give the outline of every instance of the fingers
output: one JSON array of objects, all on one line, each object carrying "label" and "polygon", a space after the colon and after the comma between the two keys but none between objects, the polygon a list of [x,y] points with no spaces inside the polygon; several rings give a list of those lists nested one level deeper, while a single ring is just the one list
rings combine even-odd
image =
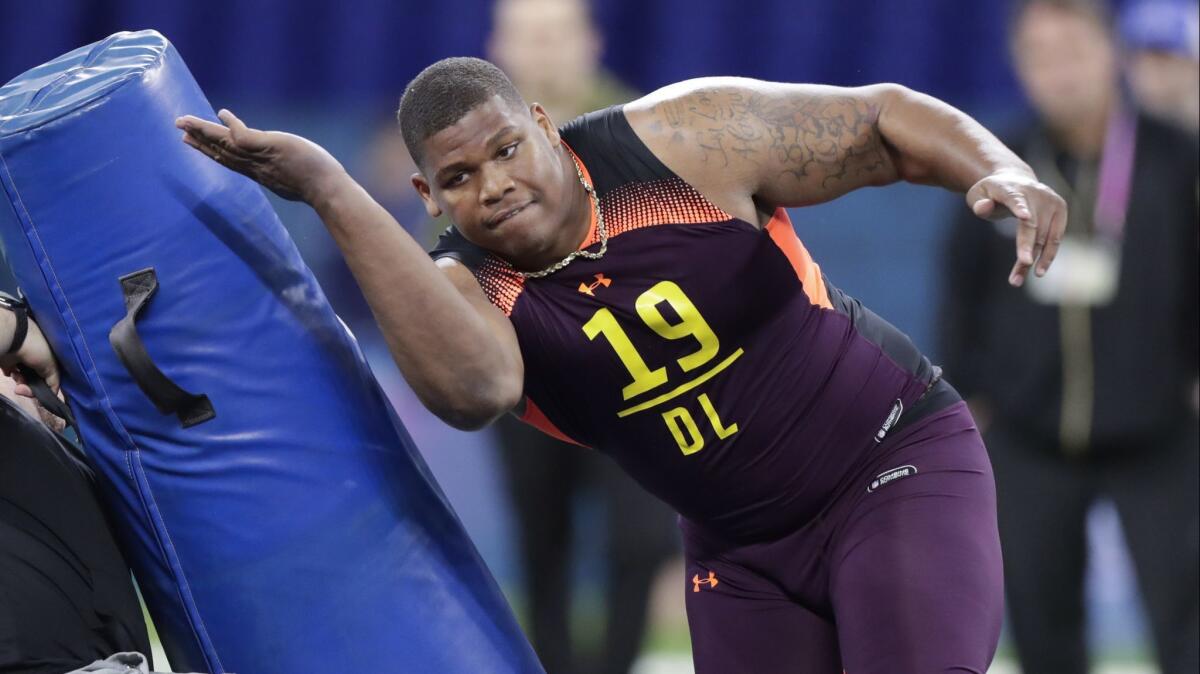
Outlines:
[{"label": "fingers", "polygon": [[1031,206],[1027,197],[1017,189],[1009,186],[986,183],[981,183],[968,193],[968,201],[974,213],[980,218],[995,221],[1010,217],[1014,217],[1020,220],[1028,220],[1032,218],[1034,210]]},{"label": "fingers", "polygon": [[998,193],[988,195],[997,203],[1007,208],[1012,215],[1023,222],[1034,220],[1034,212],[1028,199],[1023,193],[1015,189],[1008,189],[1006,190],[997,190]]},{"label": "fingers", "polygon": [[1055,258],[1063,238],[1067,220],[1065,202],[1050,189],[1039,183],[1027,181],[1015,182],[1008,180],[993,181],[985,180],[972,189],[972,210],[979,217],[994,221],[1010,216],[1016,218],[1016,261],[1009,276],[1009,284],[1020,288],[1025,282],[1031,269],[1038,276],[1044,276]]},{"label": "fingers", "polygon": [[995,202],[991,199],[986,197],[976,200],[972,205],[972,212],[978,217],[985,219],[989,219],[993,214],[995,210]]},{"label": "fingers", "polygon": [[228,126],[230,135],[237,147],[251,152],[264,150],[267,146],[266,136],[265,132],[249,128],[233,113],[225,108],[218,112],[218,118]]},{"label": "fingers", "polygon": [[1009,284],[1015,287],[1021,287],[1024,283],[1029,269],[1029,265],[1027,265],[1018,260],[1010,273],[1008,280]]},{"label": "fingers", "polygon": [[1061,243],[1064,235],[1067,223],[1067,214],[1065,203],[1058,203],[1053,206],[1046,234],[1045,245],[1040,258],[1037,270],[1037,276],[1044,276],[1057,255]]},{"label": "fingers", "polygon": [[16,394],[27,398],[36,399],[36,398],[31,388],[26,384],[17,384],[13,390]]},{"label": "fingers", "polygon": [[999,194],[992,195],[992,199],[999,205],[1004,207],[1017,221],[1017,258],[1022,271],[1020,275],[1023,279],[1028,269],[1033,266],[1037,258],[1038,227],[1034,212],[1026,196],[1015,190],[998,190]]},{"label": "fingers", "polygon": [[60,393],[60,386],[59,373],[55,367],[51,367],[48,371],[39,373],[52,391],[57,395]]},{"label": "fingers", "polygon": [[[1038,278],[1045,275],[1058,253],[1067,224],[1067,211],[1065,202],[1051,191],[1031,193],[1032,199],[1023,198],[1031,218],[1019,220],[1017,232],[1017,260],[1008,281],[1018,288],[1025,282],[1032,268]],[[1031,206],[1036,198],[1036,206]]]},{"label": "fingers", "polygon": [[204,142],[189,134],[185,134],[182,139],[185,144],[199,151],[214,160],[227,165],[227,156],[222,151],[218,144]]},{"label": "fingers", "polygon": [[[225,164],[222,158],[250,160],[253,149],[242,144],[232,128],[192,116],[188,115],[176,119],[176,127],[184,131],[184,142],[211,157]],[[249,130],[227,111],[221,110],[230,118],[237,121],[243,133]],[[204,148],[214,150],[216,154],[209,152]]]},{"label": "fingers", "polygon": [[217,143],[229,140],[229,128],[191,115],[186,115],[176,119],[175,125],[189,136],[202,143]]},{"label": "fingers", "polygon": [[186,132],[182,139],[184,143],[200,152],[211,159],[233,170],[247,174],[253,162],[251,158],[232,149],[232,141],[220,142],[208,142],[201,137]]}]

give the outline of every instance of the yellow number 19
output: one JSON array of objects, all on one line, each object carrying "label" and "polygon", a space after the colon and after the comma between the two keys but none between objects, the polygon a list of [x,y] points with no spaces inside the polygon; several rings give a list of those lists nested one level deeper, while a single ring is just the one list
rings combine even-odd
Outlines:
[{"label": "yellow number 19", "polygon": [[[693,336],[701,349],[677,360],[684,372],[693,370],[712,360],[719,353],[719,340],[692,302],[678,285],[670,281],[662,281],[640,295],[635,304],[637,312],[647,326],[666,339],[675,340]],[[588,338],[594,340],[597,335],[603,334],[634,380],[621,390],[625,400],[635,397],[667,382],[668,376],[664,366],[651,371],[608,308],[600,308],[582,328]],[[663,302],[667,303],[679,318],[679,323],[671,324],[661,313],[659,306]]]},{"label": "yellow number 19", "polygon": [[588,338],[594,340],[597,335],[603,334],[633,378],[633,382],[622,388],[623,399],[627,400],[667,382],[668,377],[664,366],[651,371],[608,308],[600,308],[582,328]]},{"label": "yellow number 19", "polygon": [[[700,350],[677,360],[685,372],[690,371],[707,363],[719,353],[719,340],[691,301],[677,284],[669,281],[662,281],[639,296],[636,301],[636,309],[642,320],[658,334],[666,339],[675,340],[690,336],[694,337],[700,344]],[[680,323],[673,325],[668,323],[659,310],[658,305],[665,301],[680,318]]]}]

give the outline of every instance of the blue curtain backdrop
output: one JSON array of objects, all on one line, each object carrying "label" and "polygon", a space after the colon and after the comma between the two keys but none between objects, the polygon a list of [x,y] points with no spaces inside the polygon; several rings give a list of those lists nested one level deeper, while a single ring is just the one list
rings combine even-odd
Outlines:
[{"label": "blue curtain backdrop", "polygon": [[[0,22],[0,79],[4,80],[65,51],[123,29],[157,28],[175,43],[208,94],[238,98],[356,100],[396,97],[407,80],[431,60],[450,55],[479,55],[491,20],[489,0],[215,0],[201,1],[127,0],[2,0]],[[784,80],[853,84],[895,80],[970,107],[1011,97],[1016,91],[1007,67],[1004,34],[1008,3],[1003,0],[746,0],[736,1],[670,0],[597,0],[594,12],[607,37],[606,61],[617,74],[644,91],[686,77],[710,74],[734,74]]]}]

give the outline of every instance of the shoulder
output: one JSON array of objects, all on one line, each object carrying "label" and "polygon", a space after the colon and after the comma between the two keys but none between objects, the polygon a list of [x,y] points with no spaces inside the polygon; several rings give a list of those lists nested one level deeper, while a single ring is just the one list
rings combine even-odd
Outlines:
[{"label": "shoulder", "polygon": [[794,123],[789,111],[779,106],[779,94],[790,85],[733,77],[713,77],[688,80],[672,84],[626,105],[624,110],[632,129],[655,156],[683,180],[697,189],[718,206],[744,220],[752,222],[757,218],[752,198],[772,158],[778,138],[798,137],[794,129],[784,128]]},{"label": "shoulder", "polygon": [[645,182],[675,178],[674,174],[642,140],[632,127],[626,114],[624,105],[614,105],[581,116],[569,122],[559,130],[564,141],[586,166],[601,197],[626,183]]},{"label": "shoulder", "polygon": [[455,226],[449,226],[439,237],[429,254],[434,260],[453,259],[472,271],[479,269],[486,261],[491,253],[466,239]]}]

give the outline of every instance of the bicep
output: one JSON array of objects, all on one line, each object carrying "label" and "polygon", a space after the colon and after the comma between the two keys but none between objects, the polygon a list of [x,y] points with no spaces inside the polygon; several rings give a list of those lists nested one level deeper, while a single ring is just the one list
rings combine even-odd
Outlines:
[{"label": "bicep", "polygon": [[450,257],[443,257],[436,260],[436,264],[481,318],[485,321],[501,352],[501,359],[496,365],[523,381],[523,364],[515,331],[509,318],[487,298],[474,275],[464,264]]},{"label": "bicep", "polygon": [[892,92],[890,85],[850,88],[817,85],[777,83],[738,78],[708,78],[674,84],[627,105],[625,110],[635,131],[667,166],[706,194],[752,197],[760,207],[799,206],[827,201],[859,187],[891,183],[898,178],[894,160],[879,133],[877,121],[881,107]]}]

